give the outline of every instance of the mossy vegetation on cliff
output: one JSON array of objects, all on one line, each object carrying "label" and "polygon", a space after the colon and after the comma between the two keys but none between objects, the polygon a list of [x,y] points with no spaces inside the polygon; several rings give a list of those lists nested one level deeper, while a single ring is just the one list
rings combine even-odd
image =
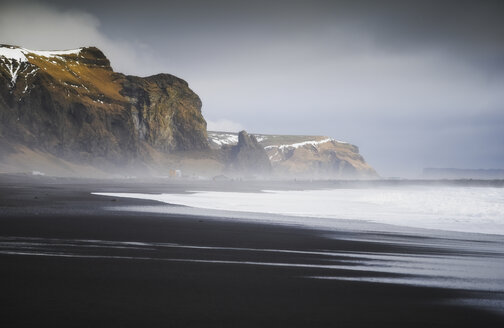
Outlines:
[{"label": "mossy vegetation on cliff", "polygon": [[165,154],[186,150],[208,150],[205,121],[201,113],[201,100],[188,86],[186,82],[167,73],[144,78],[124,75],[113,71],[109,61],[99,49],[91,47],[63,54],[59,52],[55,55],[9,46],[1,46],[11,51],[19,51],[22,61],[0,56],[0,135],[6,143],[23,145],[35,150],[40,150],[65,159],[87,163],[109,163],[113,165],[126,165],[131,162],[152,160],[152,149]]}]

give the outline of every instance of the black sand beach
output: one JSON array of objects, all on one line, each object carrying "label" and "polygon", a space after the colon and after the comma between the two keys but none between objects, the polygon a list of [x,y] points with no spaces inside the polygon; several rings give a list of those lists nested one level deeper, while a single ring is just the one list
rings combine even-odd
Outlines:
[{"label": "black sand beach", "polygon": [[[479,299],[488,302],[503,299],[499,293],[415,286],[391,283],[377,283],[336,279],[314,279],[309,277],[401,277],[399,273],[341,269],[330,266],[352,259],[352,254],[382,254],[435,256],[441,258],[454,252],[453,248],[420,247],[424,238],[426,245],[433,245],[428,237],[417,237],[380,232],[321,231],[269,224],[247,223],[198,217],[105,210],[109,206],[159,205],[151,201],[95,196],[90,192],[182,192],[188,188],[184,183],[117,181],[91,181],[14,176],[1,176],[0,181],[0,327],[346,327],[504,327],[504,314],[489,308],[461,304],[456,300]],[[439,244],[464,245],[464,240],[436,239]],[[198,184],[199,189],[212,188],[212,181]],[[469,251],[460,249],[462,256]]]}]

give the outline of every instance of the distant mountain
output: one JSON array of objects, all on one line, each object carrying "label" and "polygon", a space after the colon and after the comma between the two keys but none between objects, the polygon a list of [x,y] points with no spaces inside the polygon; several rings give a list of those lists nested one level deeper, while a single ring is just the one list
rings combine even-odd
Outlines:
[{"label": "distant mountain", "polygon": [[467,169],[445,168],[425,168],[423,171],[422,177],[428,179],[504,179],[504,169]]},{"label": "distant mountain", "polygon": [[168,74],[161,74],[143,78],[113,72],[109,61],[99,49],[91,47],[62,51],[35,51],[13,46],[0,45],[0,160],[8,158],[11,154],[36,153],[50,161],[57,159],[77,164],[108,165],[122,165],[136,161],[150,162],[169,153],[180,151],[209,149],[206,132],[206,123],[201,113],[201,101],[184,80]]},{"label": "distant mountain", "polygon": [[[264,149],[270,161],[274,174],[281,177],[318,178],[370,178],[378,176],[376,172],[364,159],[359,153],[358,147],[345,142],[322,136],[271,135],[259,134],[253,134],[255,138]],[[222,149],[238,143],[238,134],[234,133],[208,131],[208,139],[211,149]]]}]

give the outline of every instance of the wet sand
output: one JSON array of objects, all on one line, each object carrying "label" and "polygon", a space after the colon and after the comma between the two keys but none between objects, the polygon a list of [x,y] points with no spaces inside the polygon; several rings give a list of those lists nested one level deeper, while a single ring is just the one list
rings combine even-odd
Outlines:
[{"label": "wet sand", "polygon": [[[98,191],[181,192],[190,188],[224,188],[230,184],[215,185],[210,182],[177,183],[122,181],[90,181],[12,176],[1,176],[0,185],[0,326],[5,327],[31,327],[43,325],[57,327],[372,327],[504,327],[504,314],[491,308],[464,304],[458,300],[479,299],[482,303],[502,300],[502,293],[451,288],[411,286],[407,284],[370,282],[358,278],[401,278],[404,273],[357,269],[350,268],[363,263],[354,260],[365,254],[442,258],[457,255],[495,258],[495,254],[479,250],[477,254],[471,254],[472,245],[480,243],[501,245],[499,239],[478,241],[394,233],[361,231],[324,231],[268,224],[233,222],[200,216],[188,216],[106,210],[112,205],[116,207],[139,205],[159,206],[156,202],[95,196],[89,193]],[[255,190],[254,184],[231,187]]]}]

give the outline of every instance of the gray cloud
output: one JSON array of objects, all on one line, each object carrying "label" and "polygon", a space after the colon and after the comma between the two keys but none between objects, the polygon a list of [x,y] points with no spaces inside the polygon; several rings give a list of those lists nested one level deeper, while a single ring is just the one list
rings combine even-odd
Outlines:
[{"label": "gray cloud", "polygon": [[22,10],[8,12],[3,5],[0,15],[0,38],[4,42],[39,48],[67,48],[91,43],[101,47],[109,57],[117,70],[140,75],[168,72],[186,79],[203,100],[204,115],[211,123],[228,121],[258,133],[324,134],[357,144],[368,161],[384,175],[417,175],[424,166],[477,167],[485,168],[504,167],[504,153],[504,2],[500,1],[268,1],[168,1],[161,3],[154,1],[95,2],[91,0],[76,4],[53,0],[43,3],[26,5]]},{"label": "gray cloud", "polygon": [[63,10],[37,2],[26,2],[22,3],[3,4],[0,13],[0,39],[2,43],[21,46],[30,49],[40,50],[69,49],[85,46],[97,46],[113,60],[112,64],[115,70],[140,74],[151,73],[141,69],[136,63],[141,62],[153,62],[152,50],[148,45],[124,38],[112,38],[105,35],[100,28],[100,20],[92,14],[83,10],[77,9]]}]

